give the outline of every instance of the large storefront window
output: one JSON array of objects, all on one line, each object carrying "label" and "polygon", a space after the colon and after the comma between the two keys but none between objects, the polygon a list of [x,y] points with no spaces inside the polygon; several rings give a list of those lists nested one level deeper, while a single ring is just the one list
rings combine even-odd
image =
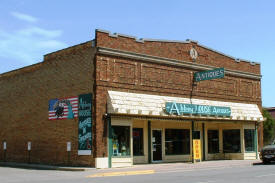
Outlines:
[{"label": "large storefront window", "polygon": [[128,126],[112,126],[112,132],[113,140],[112,138],[113,148],[113,156],[130,156],[130,127]]},{"label": "large storefront window", "polygon": [[143,128],[133,128],[133,155],[136,156],[145,154],[143,152]]},{"label": "large storefront window", "polygon": [[246,129],[244,130],[245,146],[245,151],[247,152],[251,152],[255,151],[255,145],[254,141],[255,135],[254,137],[255,133],[255,130],[253,129]]},{"label": "large storefront window", "polygon": [[218,130],[208,130],[208,153],[212,154],[215,153],[219,153],[219,134]]},{"label": "large storefront window", "polygon": [[165,154],[168,155],[173,155],[186,154],[190,154],[190,130],[184,129],[166,129],[165,132]]},{"label": "large storefront window", "polygon": [[237,153],[241,152],[240,137],[240,131],[239,129],[235,129],[233,130],[223,130],[223,152],[228,153]]}]

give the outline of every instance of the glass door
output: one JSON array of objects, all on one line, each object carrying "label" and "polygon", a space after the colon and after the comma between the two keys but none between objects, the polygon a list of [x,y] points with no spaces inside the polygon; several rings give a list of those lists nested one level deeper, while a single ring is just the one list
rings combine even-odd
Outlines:
[{"label": "glass door", "polygon": [[162,131],[158,129],[159,130],[152,130],[152,141],[153,161],[161,161],[162,159]]}]

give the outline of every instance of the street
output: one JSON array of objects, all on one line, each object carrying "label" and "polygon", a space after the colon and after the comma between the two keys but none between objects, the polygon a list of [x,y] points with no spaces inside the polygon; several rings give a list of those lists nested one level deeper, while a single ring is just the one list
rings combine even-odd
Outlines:
[{"label": "street", "polygon": [[169,182],[178,183],[215,183],[213,182],[222,183],[236,182],[241,183],[254,183],[258,182],[265,183],[274,182],[275,176],[275,164],[264,165],[260,163],[256,163],[255,165],[246,165],[238,164],[226,166],[227,165],[222,166],[218,164],[214,166],[208,163],[204,164],[206,166],[195,166],[187,168],[183,162],[178,164],[150,165],[143,165],[130,168],[102,169],[91,169],[84,171],[67,171],[45,170],[38,170],[18,168],[0,167],[0,183],[17,183],[21,182],[30,183],[38,182],[67,183],[80,183],[84,182],[103,183],[119,183],[123,182],[132,183],[144,183],[148,182],[153,183],[165,183]]}]

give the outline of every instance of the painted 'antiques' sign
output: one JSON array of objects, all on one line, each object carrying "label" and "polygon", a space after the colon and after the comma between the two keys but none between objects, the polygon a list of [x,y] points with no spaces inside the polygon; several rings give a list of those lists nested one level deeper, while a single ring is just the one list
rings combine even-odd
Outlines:
[{"label": "painted 'antiques' sign", "polygon": [[204,115],[222,116],[226,116],[227,117],[231,116],[231,108],[229,107],[212,106],[204,105],[186,104],[182,103],[171,102],[167,102],[165,108],[167,113],[170,114],[182,115],[185,114]]},{"label": "painted 'antiques' sign", "polygon": [[209,80],[213,79],[224,78],[224,68],[217,68],[217,69],[205,71],[199,72],[194,73],[194,80],[197,82],[205,80]]},{"label": "painted 'antiques' sign", "polygon": [[92,94],[82,94],[84,95],[79,95],[79,99],[78,116],[79,120],[78,133],[78,155],[91,155],[92,149]]}]

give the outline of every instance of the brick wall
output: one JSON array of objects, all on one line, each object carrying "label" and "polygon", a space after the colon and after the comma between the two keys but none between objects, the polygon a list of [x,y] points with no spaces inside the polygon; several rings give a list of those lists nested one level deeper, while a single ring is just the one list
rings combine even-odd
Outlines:
[{"label": "brick wall", "polygon": [[199,55],[196,63],[201,64],[210,65],[216,67],[223,67],[229,69],[251,73],[260,74],[260,64],[252,65],[248,62],[237,62],[233,59],[224,55],[213,51],[195,42],[186,43],[172,42],[167,41],[163,42],[159,41],[151,41],[137,42],[135,38],[131,38],[123,35],[119,36],[111,36],[107,33],[99,31],[96,31],[96,47],[104,47],[121,50],[137,53],[150,55],[155,56],[192,62],[192,60],[188,53],[193,46],[197,50]]},{"label": "brick wall", "polygon": [[[27,142],[32,141],[31,162],[36,163],[82,165],[94,166],[94,157],[104,157],[108,156],[107,147],[107,125],[104,115],[107,111],[107,91],[111,90],[168,96],[189,97],[192,91],[193,98],[246,103],[257,103],[261,108],[261,91],[260,80],[228,75],[223,79],[199,82],[196,86],[192,88],[192,81],[194,70],[188,68],[150,62],[122,57],[99,54],[95,55],[96,49],[91,47],[92,41],[46,55],[43,62],[38,64],[0,75],[0,143],[0,160],[3,160],[3,141],[7,141],[7,161],[28,162]],[[200,53],[196,63],[256,74],[260,74],[260,64],[252,65],[247,62],[237,62],[233,59],[212,51],[193,42],[187,43],[180,43],[148,41],[141,43],[132,38],[120,36],[111,38],[107,33],[96,31],[96,46],[109,48],[149,55],[192,62],[189,56],[189,51],[192,46]],[[77,150],[78,120],[48,120],[48,103],[49,99],[68,97],[88,93],[93,93],[94,90],[93,127],[93,156],[77,156]],[[66,151],[66,145],[68,141],[72,142],[72,151],[68,161],[68,155]]]},{"label": "brick wall", "polygon": [[[28,162],[27,142],[32,141],[32,150],[30,154],[30,159],[31,163],[62,164],[81,165],[94,166],[94,160],[93,156],[77,156],[78,143],[78,119],[62,120],[48,120],[48,101],[51,99],[68,97],[88,93],[93,93],[94,78],[93,73],[94,68],[93,61],[95,51],[90,41],[85,43],[53,53],[44,56],[44,61],[38,64],[0,75],[0,112],[0,140],[1,144],[0,149],[0,161],[3,161],[4,156],[3,151],[3,141],[7,141],[6,161],[24,162]],[[66,149],[66,144],[69,140],[72,144],[72,151],[69,158]]]},{"label": "brick wall", "polygon": [[[96,59],[96,122],[101,125],[96,128],[102,130],[105,123],[103,116],[107,111],[106,106],[106,100],[107,91],[111,90],[167,96],[172,96],[189,98],[192,90],[192,98],[234,102],[258,104],[261,110],[261,88],[259,79],[252,79],[231,75],[227,75],[222,79],[198,82],[192,89],[192,82],[194,70],[187,68],[156,63],[116,56],[112,56],[104,54],[97,54]],[[96,31],[96,46],[148,55],[191,62],[193,62],[189,55],[189,51],[193,46],[197,49],[199,56],[196,63],[218,67],[223,67],[226,69],[256,74],[260,74],[260,64],[252,65],[248,62],[237,62],[233,59],[200,46],[195,43],[180,43],[149,41],[142,43],[138,42],[133,38],[122,36],[112,37],[107,33]],[[107,155],[107,138],[102,132],[96,131],[98,152],[97,156]],[[262,134],[261,132],[260,144],[262,140]]]},{"label": "brick wall", "polygon": [[271,116],[275,119],[275,109],[271,108],[273,109],[267,109]]}]

